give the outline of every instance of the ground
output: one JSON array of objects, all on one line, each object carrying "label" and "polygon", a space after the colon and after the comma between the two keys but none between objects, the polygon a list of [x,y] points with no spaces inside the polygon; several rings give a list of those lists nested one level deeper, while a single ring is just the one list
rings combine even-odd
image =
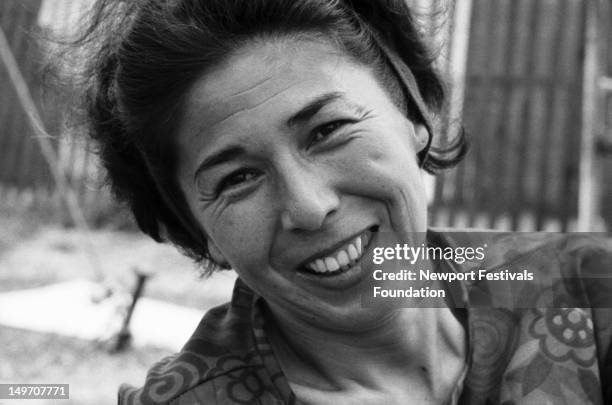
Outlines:
[{"label": "ground", "polygon": [[[99,281],[111,286],[119,293],[127,293],[134,287],[134,269],[152,274],[145,288],[144,296],[195,308],[204,312],[211,307],[228,300],[233,278],[232,274],[222,274],[209,279],[202,279],[194,264],[170,246],[160,245],[133,231],[117,231],[107,227],[86,233],[80,230],[62,227],[23,212],[0,210],[0,292],[41,286],[78,278]],[[23,402],[29,405],[39,403],[114,404],[119,383],[142,384],[147,369],[156,361],[169,354],[168,350],[153,347],[131,348],[118,354],[110,354],[107,346],[98,343],[60,336],[15,329],[0,325],[0,345],[3,355],[0,364],[0,383],[69,383],[71,400],[50,402],[28,400]],[[18,401],[0,399],[0,403],[11,405]],[[0,308],[1,311],[18,311],[18,308]]]}]

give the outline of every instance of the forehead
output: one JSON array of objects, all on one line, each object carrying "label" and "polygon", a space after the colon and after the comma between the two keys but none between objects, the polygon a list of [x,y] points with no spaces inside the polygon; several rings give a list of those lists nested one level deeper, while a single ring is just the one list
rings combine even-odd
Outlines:
[{"label": "forehead", "polygon": [[346,68],[346,65],[356,65],[349,56],[330,42],[281,37],[281,38],[253,41],[239,48],[215,69],[203,76],[198,84],[192,88],[191,99],[196,102],[203,93],[207,93],[214,103],[223,102],[235,99],[242,101],[260,101],[254,95],[267,91],[279,91],[298,85],[312,85],[316,82],[328,80],[340,68]]},{"label": "forehead", "polygon": [[187,94],[182,123],[179,128],[183,135],[188,134],[187,138],[198,137],[216,132],[220,127],[239,124],[243,121],[256,118],[258,113],[263,112],[271,119],[270,113],[279,118],[298,108],[308,99],[324,93],[335,91],[345,93],[347,97],[356,96],[360,89],[359,83],[355,83],[356,77],[370,74],[370,69],[356,62],[330,42],[307,40],[282,39],[254,42],[242,47],[213,70],[202,76],[191,88]]}]

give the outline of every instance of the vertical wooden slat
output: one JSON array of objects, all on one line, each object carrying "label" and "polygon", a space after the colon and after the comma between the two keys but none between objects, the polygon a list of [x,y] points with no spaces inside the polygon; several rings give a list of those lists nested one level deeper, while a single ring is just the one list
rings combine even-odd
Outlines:
[{"label": "vertical wooden slat", "polygon": [[[473,23],[470,32],[470,46],[468,52],[468,72],[480,69],[484,66],[488,66],[487,55],[487,51],[482,52],[483,49],[489,50],[494,42],[488,34],[495,21],[490,17],[493,13],[492,1],[488,0],[474,0],[473,7],[473,15],[472,19]],[[470,188],[470,183],[469,173],[473,172],[473,165],[469,155],[451,176],[448,176],[448,182],[454,186],[452,192],[449,196],[449,215],[448,219],[449,225],[454,226],[457,222],[458,211],[465,207],[466,196],[464,192]],[[469,87],[466,91],[466,110],[473,108],[474,103],[470,100],[472,96]],[[478,89],[477,93],[480,94],[486,90],[486,85]],[[474,133],[475,129],[467,125],[468,133]],[[477,101],[481,97],[476,97]]]},{"label": "vertical wooden slat", "polygon": [[[17,174],[16,167],[19,161],[19,155],[23,146],[23,135],[20,131],[20,126],[19,122],[24,119],[24,115],[19,105],[14,102],[15,97],[13,95],[11,101],[7,100],[9,105],[7,114],[3,123],[3,126],[7,132],[8,146],[9,153],[3,161],[2,172],[6,175],[5,180],[11,185],[20,188],[19,180]],[[15,19],[15,26],[7,39],[11,48],[22,52],[26,38],[26,34],[23,23],[27,15],[27,10],[24,4],[10,0],[13,4],[13,8],[12,12]],[[14,94],[13,89],[10,92]]]},{"label": "vertical wooden slat", "polygon": [[[518,133],[514,134],[520,140],[519,145],[519,153],[513,156],[517,171],[511,174],[511,189],[510,201],[511,225],[512,229],[518,229],[520,216],[523,212],[525,207],[526,185],[527,165],[526,154],[529,148],[530,138],[537,135],[530,131],[530,125],[533,118],[533,110],[534,98],[533,87],[525,89],[526,93],[525,101],[522,106],[519,129]],[[531,77],[536,67],[536,61],[538,50],[535,39],[541,23],[540,18],[542,14],[542,0],[539,0],[533,3],[529,27],[529,32],[530,36],[533,40],[527,42],[525,54],[528,59],[525,64],[526,71],[523,72],[524,77]]]},{"label": "vertical wooden slat", "polygon": [[[552,54],[549,58],[554,66],[549,66],[547,74],[556,81],[555,88],[551,92],[551,114],[543,118],[550,123],[545,122],[543,134],[549,138],[549,145],[538,145],[549,150],[548,158],[541,170],[545,170],[547,175],[541,174],[541,185],[535,188],[540,199],[537,204],[544,204],[544,208],[535,207],[540,210],[538,219],[545,221],[541,224],[536,224],[547,230],[566,230],[570,218],[563,215],[562,204],[574,205],[577,198],[577,190],[572,186],[568,188],[569,192],[564,190],[564,183],[572,176],[577,159],[576,155],[572,150],[567,150],[567,142],[577,138],[579,130],[579,122],[572,115],[575,109],[580,109],[580,94],[574,91],[575,84],[580,82],[580,73],[577,67],[580,58],[578,50],[582,43],[578,29],[581,25],[579,8],[585,0],[571,0],[563,3],[566,15],[560,15],[564,10],[556,11],[560,16],[554,27],[562,27],[562,44],[555,47],[556,54]],[[548,0],[552,7],[560,7],[554,0]]]},{"label": "vertical wooden slat", "polygon": [[599,197],[600,189],[599,185],[600,173],[598,173],[597,160],[595,153],[597,104],[598,96],[596,84],[599,73],[598,46],[598,29],[597,2],[593,0],[585,2],[585,50],[583,70],[582,107],[580,155],[580,177],[578,209],[578,231],[592,231],[595,226],[595,221],[599,214]]},{"label": "vertical wooden slat", "polygon": [[[603,157],[603,167],[602,202],[601,212],[608,230],[612,230],[612,183],[611,176],[608,174],[612,172],[612,156],[610,151],[612,148],[612,85],[605,89],[604,102],[604,124],[602,141],[608,152]],[[612,44],[612,3],[605,3],[601,14],[603,20],[601,27],[605,29],[605,33],[602,37],[605,45],[603,51],[604,53],[603,57],[606,62],[605,72],[608,80],[612,77],[612,50],[609,45]]]},{"label": "vertical wooden slat", "polygon": [[[42,0],[31,0],[29,7],[30,15],[27,24],[29,36],[26,60],[23,64],[23,73],[27,78],[29,87],[38,108],[42,109],[42,86],[43,84],[40,72],[41,68],[42,45],[37,36],[39,32],[37,22]],[[39,195],[38,190],[47,186],[52,182],[49,169],[38,142],[35,138],[35,133],[30,126],[27,115],[24,115],[23,126],[24,124],[24,133],[28,136],[27,149],[22,156],[23,160],[30,160],[33,164],[26,164],[21,167],[23,177],[26,179],[27,187],[33,191],[35,197]]]},{"label": "vertical wooden slat", "polygon": [[583,46],[585,38],[585,2],[591,0],[570,1],[571,8],[574,19],[570,38],[574,39],[574,43],[566,43],[566,68],[570,76],[579,80],[574,80],[569,92],[570,93],[568,109],[569,113],[568,121],[569,125],[565,129],[563,136],[563,153],[561,158],[563,177],[560,195],[560,215],[562,222],[562,231],[572,230],[570,222],[577,212],[578,176],[577,168],[580,139],[578,135],[581,125],[581,91],[579,78],[583,77],[583,70],[581,61],[583,57]]},{"label": "vertical wooden slat", "polygon": [[[11,135],[8,130],[9,122],[11,118],[10,109],[12,106],[11,98],[13,98],[13,90],[7,74],[0,66],[0,151],[4,151],[1,157],[3,161],[7,158],[6,155],[11,149]],[[12,13],[14,3],[10,1],[0,1],[0,27],[12,33],[18,19]],[[0,182],[8,189],[6,185],[9,179],[9,173],[4,167],[4,165],[0,164]]]},{"label": "vertical wooden slat", "polygon": [[[559,145],[553,142],[555,135],[555,122],[563,121],[565,116],[562,110],[560,115],[558,110],[559,100],[559,95],[564,89],[564,82],[562,86],[547,85],[543,102],[547,106],[544,119],[544,129],[541,134],[538,144],[539,150],[545,153],[545,151],[559,148]],[[562,69],[562,64],[560,63],[561,49],[565,43],[565,39],[567,10],[567,1],[553,3],[557,15],[555,19],[551,50],[551,63],[549,66],[549,72],[551,79],[555,79],[567,80]],[[542,156],[537,167],[537,188],[535,213],[536,219],[536,230],[540,230],[544,228],[546,216],[551,214],[551,210],[554,206],[551,202],[557,200],[550,198],[548,193],[550,182],[550,164],[551,158],[547,159]],[[549,157],[555,156],[549,153]]]},{"label": "vertical wooden slat", "polygon": [[489,215],[488,222],[492,224],[499,209],[497,203],[501,194],[506,192],[505,184],[507,160],[503,159],[504,155],[504,147],[510,135],[510,131],[507,120],[509,107],[514,97],[514,89],[511,81],[507,79],[512,75],[512,66],[516,63],[518,35],[521,29],[520,20],[522,1],[510,0],[506,5],[505,20],[497,22],[497,29],[501,31],[503,26],[503,37],[494,43],[493,50],[488,56],[497,62],[488,73],[494,75],[494,79],[489,81],[488,87],[492,89],[478,100],[481,106],[488,106],[476,118],[478,123],[475,128],[480,136],[475,147],[477,157],[474,186],[477,190],[476,197],[469,208],[470,226],[474,225],[477,213],[485,213]]},{"label": "vertical wooden slat", "polygon": [[[40,178],[35,178],[36,172],[40,173],[40,168],[46,166],[28,122],[25,113],[21,111],[23,119],[19,120],[19,132],[22,138],[22,150],[19,157],[20,161],[15,168],[22,189],[34,189],[40,182]],[[21,62],[22,73],[26,78],[34,96],[38,93],[39,85],[39,78],[37,77],[36,64],[39,49],[32,34],[34,30],[33,24],[36,20],[40,4],[40,0],[33,1],[29,0],[27,4],[28,9],[23,24],[22,28],[26,36],[25,42],[22,50],[15,55]]]}]

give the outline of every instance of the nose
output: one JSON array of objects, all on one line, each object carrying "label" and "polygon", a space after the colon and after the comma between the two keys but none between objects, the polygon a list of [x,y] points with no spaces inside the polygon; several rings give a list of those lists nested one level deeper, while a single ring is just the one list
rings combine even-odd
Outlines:
[{"label": "nose", "polygon": [[307,165],[301,165],[294,163],[290,167],[284,166],[282,183],[279,195],[279,201],[281,208],[281,222],[283,229],[293,231],[311,231],[319,229],[323,226],[327,218],[331,217],[337,210],[339,205],[339,198],[330,178],[323,173]]}]

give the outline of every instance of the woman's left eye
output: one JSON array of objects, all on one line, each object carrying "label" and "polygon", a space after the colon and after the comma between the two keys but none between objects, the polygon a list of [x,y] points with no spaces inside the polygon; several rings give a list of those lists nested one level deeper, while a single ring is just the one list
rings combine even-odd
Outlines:
[{"label": "woman's left eye", "polygon": [[323,141],[337,130],[350,122],[346,120],[336,120],[338,121],[329,122],[314,129],[311,141],[312,144]]}]

